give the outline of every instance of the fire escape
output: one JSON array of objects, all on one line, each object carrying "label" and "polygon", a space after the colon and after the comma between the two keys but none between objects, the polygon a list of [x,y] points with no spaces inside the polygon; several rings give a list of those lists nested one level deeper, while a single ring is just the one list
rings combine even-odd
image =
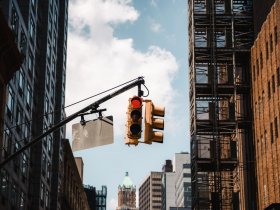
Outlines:
[{"label": "fire escape", "polygon": [[190,96],[191,122],[191,147],[192,169],[192,209],[199,210],[233,210],[250,209],[246,203],[250,202],[250,198],[246,198],[247,194],[248,172],[252,167],[247,164],[252,158],[248,157],[246,149],[251,148],[247,144],[252,139],[251,128],[250,97],[250,50],[253,40],[252,0],[189,0],[189,40]]}]

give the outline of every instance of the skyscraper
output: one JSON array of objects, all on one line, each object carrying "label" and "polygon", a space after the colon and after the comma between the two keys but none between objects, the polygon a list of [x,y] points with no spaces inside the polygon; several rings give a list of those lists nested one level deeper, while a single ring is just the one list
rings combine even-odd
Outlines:
[{"label": "skyscraper", "polygon": [[165,163],[162,168],[162,210],[170,210],[168,209],[172,206],[175,206],[175,177],[176,175],[173,169],[172,161],[170,160],[166,160]]},{"label": "skyscraper", "polygon": [[84,190],[87,196],[88,202],[91,210],[106,210],[106,206],[107,192],[107,187],[103,185],[102,186],[101,190],[96,190],[96,188],[88,185],[86,185],[85,187],[84,185]]},{"label": "skyscraper", "polygon": [[[3,160],[36,137],[43,133],[55,123],[59,122],[64,116],[64,99],[66,60],[66,53],[68,10],[68,0],[59,1],[55,0],[38,1],[34,0],[24,0],[20,1],[12,0],[2,0],[0,4],[7,22],[14,34],[15,40],[24,59],[23,64],[10,82],[7,87],[7,103],[5,109],[3,147],[1,153]],[[61,183],[61,166],[63,157],[62,152],[62,143],[61,139],[65,136],[65,129],[61,128],[56,132],[49,135],[32,147],[26,150],[4,166],[1,170],[1,177],[0,179],[2,202],[0,202],[0,208],[4,210],[9,209],[61,209],[59,202],[59,194]]]},{"label": "skyscraper", "polygon": [[190,154],[187,152],[183,152],[181,153],[176,153],[174,158],[175,168],[176,177],[175,178],[175,201],[176,207],[184,207],[188,209],[191,209],[191,172],[190,158]]},{"label": "skyscraper", "polygon": [[187,152],[183,152],[179,153],[175,153],[174,160],[173,162],[174,166],[170,163],[171,167],[162,167],[165,168],[173,168],[173,171],[163,171],[162,174],[162,209],[167,210],[172,207],[184,207],[187,209],[191,209],[191,175],[190,158],[190,154]]},{"label": "skyscraper", "polygon": [[150,172],[149,176],[143,181],[139,188],[139,209],[144,210],[153,210],[162,209],[162,172]]},{"label": "skyscraper", "polygon": [[190,93],[191,133],[191,156],[192,178],[192,209],[236,210],[256,209],[256,195],[254,145],[252,131],[252,119],[250,85],[250,49],[252,45],[254,33],[253,28],[253,0],[235,0],[231,1],[221,0],[189,0],[189,45]]},{"label": "skyscraper", "polygon": [[136,210],[136,188],[133,184],[128,174],[128,172],[126,172],[123,182],[119,185],[118,190],[118,205],[117,210]]},{"label": "skyscraper", "polygon": [[[64,166],[62,170],[63,170],[62,185],[60,186],[59,199],[59,205],[58,205],[61,210],[91,210],[90,202],[88,201],[87,194],[84,189],[80,175],[79,170],[76,165],[76,164],[69,141],[65,138],[63,141],[63,164]],[[48,209],[58,209],[56,208],[50,207],[52,208],[45,208]]]},{"label": "skyscraper", "polygon": [[[0,133],[2,134],[3,132],[3,122],[4,114],[6,99],[6,87],[8,82],[9,82],[13,75],[19,68],[22,63],[22,58],[16,43],[14,41],[14,37],[11,30],[8,25],[2,12],[2,10],[0,7],[0,63],[0,116]],[[3,136],[4,135],[0,135],[0,148],[2,148],[3,140]],[[2,160],[2,156],[0,154],[0,161]]]}]

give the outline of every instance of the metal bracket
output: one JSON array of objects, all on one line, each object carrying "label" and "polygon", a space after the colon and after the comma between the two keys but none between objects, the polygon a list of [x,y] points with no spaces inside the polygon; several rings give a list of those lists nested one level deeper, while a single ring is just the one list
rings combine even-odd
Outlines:
[{"label": "metal bracket", "polygon": [[99,119],[103,118],[102,113],[103,111],[107,111],[107,109],[96,109],[95,111],[93,108],[90,112],[84,113],[79,114],[79,115],[81,118],[80,122],[82,126],[86,125],[86,120],[85,122],[84,116],[87,115],[95,113],[98,113],[99,114],[98,119]]}]

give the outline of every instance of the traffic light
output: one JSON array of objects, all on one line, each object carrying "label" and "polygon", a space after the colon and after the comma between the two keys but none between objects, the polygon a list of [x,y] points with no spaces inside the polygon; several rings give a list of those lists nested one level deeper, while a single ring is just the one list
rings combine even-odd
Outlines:
[{"label": "traffic light", "polygon": [[141,97],[135,96],[131,98],[129,98],[129,102],[127,114],[127,132],[125,144],[129,144],[128,145],[132,144],[137,145],[138,143],[138,139],[142,138],[141,137],[142,129],[142,103],[143,99]]},{"label": "traffic light", "polygon": [[145,124],[144,139],[144,143],[149,144],[150,144],[153,142],[163,143],[163,132],[155,131],[154,130],[154,129],[163,130],[164,128],[164,120],[161,118],[157,118],[160,117],[164,117],[165,112],[165,108],[163,107],[154,105],[151,100],[146,100],[145,113]]}]

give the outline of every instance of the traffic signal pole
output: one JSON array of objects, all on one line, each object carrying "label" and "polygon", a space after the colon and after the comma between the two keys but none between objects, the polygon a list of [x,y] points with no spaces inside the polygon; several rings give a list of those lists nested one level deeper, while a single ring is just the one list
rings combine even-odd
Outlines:
[{"label": "traffic signal pole", "polygon": [[127,91],[128,90],[138,86],[138,96],[140,97],[144,94],[141,90],[141,85],[145,83],[144,78],[142,77],[138,77],[135,81],[128,84],[116,91],[94,102],[86,107],[67,117],[66,118],[55,125],[42,134],[37,137],[25,145],[0,163],[0,168],[1,168],[7,163],[21,153],[41,140],[45,137],[59,128],[63,126],[67,123],[71,121],[82,114],[87,112],[88,111],[93,110],[91,111],[96,111],[100,104],[101,104],[109,100],[114,97],[119,95]]}]

